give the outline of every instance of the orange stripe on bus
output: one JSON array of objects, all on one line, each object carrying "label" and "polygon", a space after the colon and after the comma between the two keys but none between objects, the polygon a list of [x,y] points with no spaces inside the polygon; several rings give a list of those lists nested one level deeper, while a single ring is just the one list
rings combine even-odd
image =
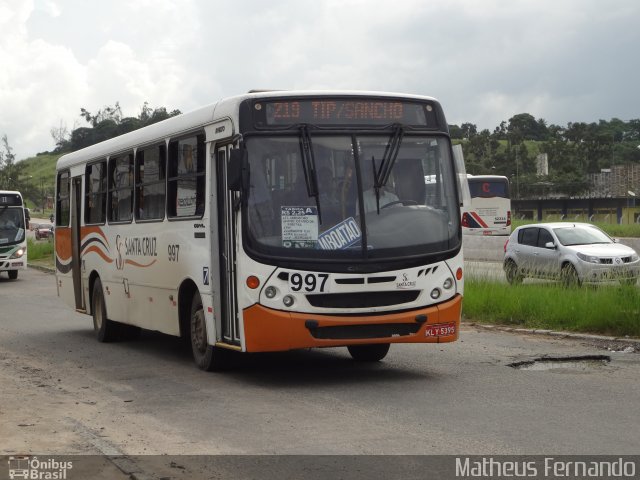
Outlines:
[{"label": "orange stripe on bus", "polygon": [[128,259],[126,261],[125,259],[125,264],[127,264],[142,268],[146,268],[152,266],[155,262],[156,264],[157,259],[155,259],[148,264],[142,264],[132,260]]},{"label": "orange stripe on bus", "polygon": [[101,249],[94,245],[88,248],[83,252],[83,256],[87,255],[88,253],[93,252],[97,253],[102,259],[108,263],[112,263],[114,260],[107,256]]},{"label": "orange stripe on bus", "polygon": [[[248,352],[282,351],[303,348],[340,346],[377,343],[428,343],[451,342],[457,340],[459,334],[462,297],[458,295],[452,299],[439,305],[400,313],[394,313],[369,316],[349,316],[309,314],[297,312],[287,312],[270,309],[257,304],[245,309],[243,313],[246,348]],[[317,321],[319,327],[404,323],[415,323],[416,315],[427,315],[427,320],[415,334],[371,339],[315,339],[304,325],[307,320]],[[455,324],[455,333],[447,336],[433,337],[427,336],[425,331],[428,325],[450,323]]]},{"label": "orange stripe on bus", "polygon": [[56,227],[54,232],[55,238],[55,248],[57,257],[61,260],[64,261],[70,260],[72,256],[71,235],[71,229],[66,227]]},{"label": "orange stripe on bus", "polygon": [[109,247],[109,243],[107,238],[102,230],[100,226],[85,226],[81,228],[81,236],[84,242],[87,236],[91,234],[95,234],[103,239],[105,244]]}]

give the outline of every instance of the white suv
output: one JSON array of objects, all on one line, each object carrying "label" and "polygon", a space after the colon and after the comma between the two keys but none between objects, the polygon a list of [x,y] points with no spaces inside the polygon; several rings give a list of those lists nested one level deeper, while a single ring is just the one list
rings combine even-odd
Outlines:
[{"label": "white suv", "polygon": [[618,243],[601,230],[593,225],[584,223],[557,222],[526,225],[516,228],[505,244],[503,267],[509,284],[521,283],[524,277],[549,278],[561,279],[566,285],[579,285],[583,282],[596,282],[612,280],[618,280],[623,284],[634,285],[640,275],[640,258],[633,248]]}]

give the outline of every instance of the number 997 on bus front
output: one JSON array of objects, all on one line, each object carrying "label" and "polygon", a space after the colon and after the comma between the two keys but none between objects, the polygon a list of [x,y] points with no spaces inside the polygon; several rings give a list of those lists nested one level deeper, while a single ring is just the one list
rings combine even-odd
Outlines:
[{"label": "number 997 on bus front", "polygon": [[289,274],[289,290],[292,292],[317,293],[324,293],[329,291],[328,274],[301,273],[296,272]]}]

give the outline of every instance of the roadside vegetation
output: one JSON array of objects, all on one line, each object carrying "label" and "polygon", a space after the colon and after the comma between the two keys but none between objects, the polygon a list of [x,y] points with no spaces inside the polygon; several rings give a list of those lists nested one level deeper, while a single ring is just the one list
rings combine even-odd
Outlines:
[{"label": "roadside vegetation", "polygon": [[640,337],[640,289],[636,286],[602,285],[567,288],[555,283],[526,283],[519,285],[507,285],[496,281],[483,279],[467,279],[465,283],[465,294],[463,308],[463,318],[475,322],[535,329],[581,332],[622,337]]},{"label": "roadside vegetation", "polygon": [[28,246],[27,247],[28,263],[31,265],[36,265],[50,268],[54,268],[54,245],[53,240],[37,241],[30,238],[27,241]]}]

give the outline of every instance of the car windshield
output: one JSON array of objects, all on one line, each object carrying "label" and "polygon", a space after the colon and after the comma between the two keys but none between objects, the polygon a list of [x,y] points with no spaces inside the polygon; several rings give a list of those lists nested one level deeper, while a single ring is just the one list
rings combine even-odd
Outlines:
[{"label": "car windshield", "polygon": [[568,227],[554,228],[553,230],[561,244],[566,246],[592,244],[604,244],[613,243],[610,237],[609,237],[603,232],[595,227],[570,226],[572,227]]},{"label": "car windshield", "polygon": [[11,245],[23,241],[25,233],[24,216],[24,210],[20,207],[9,207],[5,206],[0,208],[0,245]]},{"label": "car windshield", "polygon": [[363,259],[398,257],[442,252],[459,246],[459,219],[449,143],[447,138],[405,135],[397,145],[395,154],[390,154],[388,146],[394,134],[369,136],[343,135],[312,135],[304,138],[296,136],[250,137],[246,140],[249,164],[249,187],[246,203],[246,226],[251,250],[274,256]]}]

